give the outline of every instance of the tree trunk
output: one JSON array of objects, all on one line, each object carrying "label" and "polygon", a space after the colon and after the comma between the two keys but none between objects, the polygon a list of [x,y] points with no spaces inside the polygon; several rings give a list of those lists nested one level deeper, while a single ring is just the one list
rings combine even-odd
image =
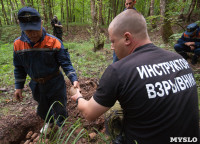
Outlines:
[{"label": "tree trunk", "polygon": [[68,14],[69,12],[68,19],[69,17],[69,22],[72,22],[72,15],[71,4],[71,0],[67,0],[69,1]]},{"label": "tree trunk", "polygon": [[40,14],[40,7],[39,0],[37,0],[37,10]]},{"label": "tree trunk", "polygon": [[10,0],[10,2],[11,8],[13,12],[14,18],[16,25],[18,23],[17,20],[17,14],[13,11],[15,11],[12,1]]},{"label": "tree trunk", "polygon": [[66,11],[67,9],[66,16],[67,27],[67,31],[70,29],[68,28],[69,26],[68,27],[69,19],[69,11],[68,0],[66,0]]},{"label": "tree trunk", "polygon": [[[178,18],[184,20],[184,15],[183,15],[185,8],[184,6],[181,10],[181,13]],[[183,0],[183,4],[185,7],[185,4],[186,0]]]},{"label": "tree trunk", "polygon": [[73,1],[72,4],[73,9],[72,13],[73,17],[73,22],[75,22],[75,1]]},{"label": "tree trunk", "polygon": [[115,16],[117,15],[119,3],[119,0],[117,0],[116,3],[116,5]]},{"label": "tree trunk", "polygon": [[61,0],[60,4],[61,10],[60,8],[61,12],[60,10],[61,17],[61,21],[63,22],[63,0]]},{"label": "tree trunk", "polygon": [[111,10],[109,8],[108,13],[107,25],[109,25],[110,21],[110,15],[111,11],[110,13]]},{"label": "tree trunk", "polygon": [[[166,0],[160,0],[160,15],[163,16],[165,15],[165,10],[166,4]],[[163,20],[163,19],[162,18],[162,20]]]},{"label": "tree trunk", "polygon": [[8,26],[10,24],[8,19],[7,16],[6,12],[4,7],[3,0],[1,0],[2,10],[3,15],[4,19],[4,21],[5,19]]},{"label": "tree trunk", "polygon": [[[151,0],[150,9],[150,16],[154,16],[154,0]],[[157,26],[156,23],[156,19],[154,18],[152,18],[151,21],[151,25],[154,30]]]},{"label": "tree trunk", "polygon": [[99,0],[99,18],[98,18],[100,26],[102,23],[103,25],[102,14],[102,0]]},{"label": "tree trunk", "polygon": [[187,16],[187,22],[191,21],[190,20],[190,16],[191,16],[196,4],[196,0],[192,0],[192,2],[190,6],[189,12]]},{"label": "tree trunk", "polygon": [[[0,18],[0,27],[2,27],[2,23]],[[0,31],[0,37],[1,37],[1,31]],[[0,29],[0,30],[2,30]]]},{"label": "tree trunk", "polygon": [[84,14],[85,16],[84,11],[85,7],[84,2],[86,1],[83,0],[82,9],[83,7],[82,16],[82,23],[84,23]]},{"label": "tree trunk", "polygon": [[50,21],[53,17],[52,11],[51,0],[48,0],[48,7],[49,17]]},{"label": "tree trunk", "polygon": [[100,6],[98,3],[97,7],[98,5],[98,8],[95,6],[95,0],[91,0],[91,14],[93,23],[92,30],[92,34],[91,32],[94,42],[93,40],[94,46],[94,47],[93,51],[96,52],[98,50],[102,49],[104,46],[104,41],[102,37],[103,35],[101,32],[99,24],[99,20],[97,20],[97,10],[99,7]]},{"label": "tree trunk", "polygon": [[18,5],[17,0],[15,0],[15,3],[18,10]]},{"label": "tree trunk", "polygon": [[199,10],[200,8],[200,0],[197,0],[197,4],[196,9]]},{"label": "tree trunk", "polygon": [[164,10],[166,11],[162,11],[164,15],[162,15],[164,18],[163,23],[164,23],[161,28],[161,32],[162,38],[164,43],[168,43],[169,42],[169,38],[173,33],[171,26],[171,21],[170,23],[169,17],[170,17],[168,13],[169,13],[170,9],[169,5],[174,1],[172,0],[161,0],[163,5],[162,5]]},{"label": "tree trunk", "polygon": [[96,13],[95,0],[91,0],[91,14],[92,20],[94,25],[96,25],[97,21],[96,17]]},{"label": "tree trunk", "polygon": [[13,24],[13,20],[12,9],[10,9],[10,5],[8,0],[6,1],[7,3],[7,11],[9,16],[10,14],[10,18],[9,21],[11,25]]},{"label": "tree trunk", "polygon": [[112,13],[114,18],[116,15],[116,0],[112,0],[112,4],[113,8],[112,10],[114,11]]},{"label": "tree trunk", "polygon": [[44,0],[41,0],[42,9],[44,18],[44,20],[47,24],[48,21],[48,18],[46,12],[44,2]]}]

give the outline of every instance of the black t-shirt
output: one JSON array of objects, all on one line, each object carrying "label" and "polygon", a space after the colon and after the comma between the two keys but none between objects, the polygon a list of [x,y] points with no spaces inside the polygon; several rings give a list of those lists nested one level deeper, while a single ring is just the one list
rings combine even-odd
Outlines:
[{"label": "black t-shirt", "polygon": [[101,105],[108,107],[112,107],[117,100],[119,101],[122,108],[125,112],[124,130],[127,142],[128,143],[133,144],[135,139],[139,144],[167,144],[175,142],[191,141],[196,142],[198,138],[198,100],[196,84],[193,73],[186,60],[179,55],[175,53],[159,48],[152,44],[148,44],[136,49],[133,53],[108,67],[101,78],[99,86],[94,96],[94,100]]}]

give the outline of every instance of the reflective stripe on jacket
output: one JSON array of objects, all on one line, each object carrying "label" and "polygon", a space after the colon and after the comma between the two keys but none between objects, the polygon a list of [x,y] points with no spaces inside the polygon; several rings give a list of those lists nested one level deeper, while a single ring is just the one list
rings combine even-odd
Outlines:
[{"label": "reflective stripe on jacket", "polygon": [[46,32],[44,28],[43,29],[43,35],[40,41],[35,44],[32,44],[29,39],[24,32],[22,32],[21,37],[17,38],[14,43],[14,55],[13,62],[15,67],[14,71],[15,81],[15,88],[18,89],[23,89],[27,74],[32,78],[42,78],[53,73],[54,73],[59,70],[60,65],[72,83],[77,80],[77,77],[74,69],[71,62],[69,53],[68,52],[64,47],[61,41],[57,38],[47,33]]}]

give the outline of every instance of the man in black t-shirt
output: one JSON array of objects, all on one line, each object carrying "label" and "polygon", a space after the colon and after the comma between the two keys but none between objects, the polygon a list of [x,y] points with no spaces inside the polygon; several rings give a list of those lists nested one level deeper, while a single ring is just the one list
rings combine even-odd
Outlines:
[{"label": "man in black t-shirt", "polygon": [[123,131],[125,138],[125,142],[122,143],[132,144],[136,142],[139,144],[166,144],[178,142],[179,143],[199,143],[198,108],[198,100],[196,84],[191,68],[184,58],[177,54],[157,47],[150,41],[147,31],[146,21],[143,16],[134,10],[126,10],[114,18],[108,29],[111,46],[120,60],[112,64],[107,68],[102,76],[98,87],[93,97],[88,101],[83,98],[79,91],[71,98],[77,102],[78,108],[87,120],[94,120],[110,109],[118,100],[124,112]]}]

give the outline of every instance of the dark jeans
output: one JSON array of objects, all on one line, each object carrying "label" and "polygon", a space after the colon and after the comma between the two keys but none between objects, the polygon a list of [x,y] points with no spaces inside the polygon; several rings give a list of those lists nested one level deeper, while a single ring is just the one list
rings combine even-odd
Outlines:
[{"label": "dark jeans", "polygon": [[[47,118],[47,122],[51,119],[50,123],[51,122],[53,122],[53,119],[51,118],[53,116],[54,119],[57,120],[57,125],[60,126],[61,126],[63,122],[68,116],[68,114],[66,108],[67,101],[66,94],[66,86],[63,75],[61,73],[60,75],[55,77],[43,84],[40,84],[32,80],[29,85],[30,85],[33,95],[34,100],[35,100],[38,102],[37,113],[44,121],[46,117],[49,109],[51,106],[55,101],[59,101],[60,103],[56,102],[50,112]],[[60,102],[61,103],[63,104],[61,106]]]}]

